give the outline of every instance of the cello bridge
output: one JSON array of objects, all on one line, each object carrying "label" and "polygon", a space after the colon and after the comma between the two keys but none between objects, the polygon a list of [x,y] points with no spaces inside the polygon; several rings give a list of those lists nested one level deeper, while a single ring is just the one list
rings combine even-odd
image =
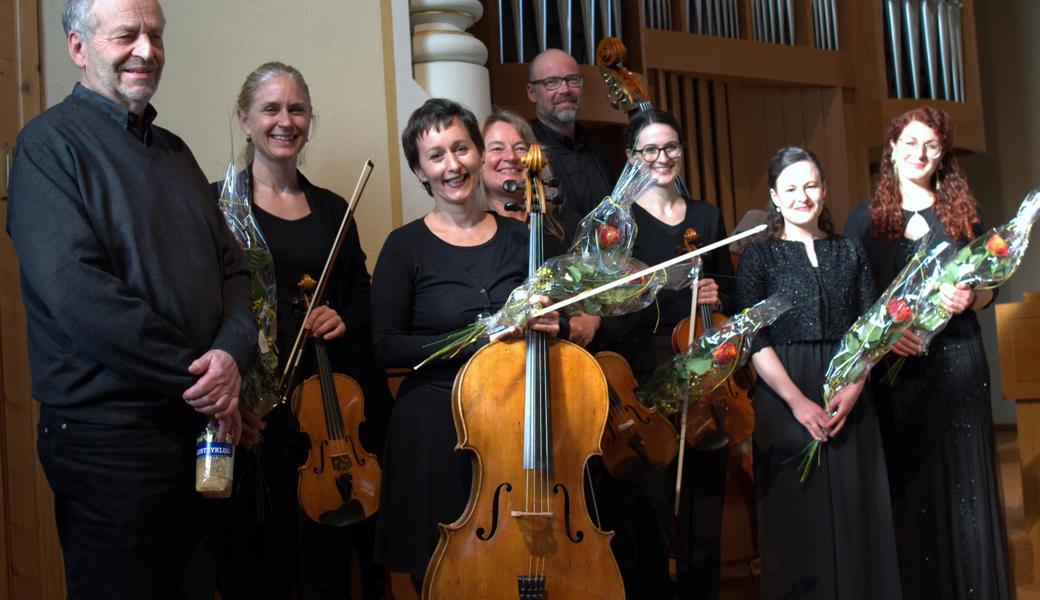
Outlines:
[{"label": "cello bridge", "polygon": [[539,512],[523,511],[513,510],[510,514],[511,517],[518,518],[542,518],[551,520],[553,516],[553,512]]}]

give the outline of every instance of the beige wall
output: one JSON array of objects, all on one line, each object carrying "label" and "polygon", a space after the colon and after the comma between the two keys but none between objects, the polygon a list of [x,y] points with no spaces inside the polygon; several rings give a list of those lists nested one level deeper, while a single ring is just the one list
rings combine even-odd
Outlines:
[{"label": "beige wall", "polygon": [[[153,101],[159,113],[158,123],[186,140],[209,179],[222,177],[232,150],[229,123],[236,94],[245,76],[258,65],[268,60],[280,60],[299,68],[308,81],[319,122],[306,150],[303,170],[314,183],[349,197],[365,157],[377,164],[356,217],[370,269],[387,234],[393,227],[393,197],[400,199],[399,143],[389,144],[397,135],[395,103],[387,104],[387,97],[395,98],[394,35],[384,49],[383,31],[392,28],[390,6],[373,0],[307,0],[293,3],[279,0],[167,0],[162,4],[167,18],[166,63],[161,86]],[[47,107],[63,99],[80,74],[68,59],[59,19],[64,0],[41,0],[44,89]],[[236,155],[245,141],[236,123],[233,138]],[[406,33],[403,50],[410,54]]]},{"label": "beige wall", "polygon": [[[1040,40],[1034,31],[1040,23],[1040,3],[1035,0],[1006,0],[999,2],[976,2],[979,37],[979,54],[986,127],[987,154],[967,157],[962,161],[981,206],[985,222],[991,226],[1005,222],[1013,216],[1025,194],[1040,184],[1040,119],[1036,107],[1040,94]],[[1031,239],[1032,244],[1022,265],[1012,280],[1000,290],[999,302],[1020,302],[1024,291],[1040,291],[1040,234],[1035,226]],[[993,382],[993,407],[997,423],[1015,423],[1014,404],[1001,397],[994,311],[988,310],[980,313]]]}]

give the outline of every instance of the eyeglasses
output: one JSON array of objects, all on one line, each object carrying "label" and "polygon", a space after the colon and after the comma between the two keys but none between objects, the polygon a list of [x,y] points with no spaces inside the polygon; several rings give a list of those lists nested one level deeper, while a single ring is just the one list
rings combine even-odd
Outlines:
[{"label": "eyeglasses", "polygon": [[634,149],[641,157],[646,162],[651,163],[657,160],[663,150],[666,157],[673,159],[681,157],[684,151],[683,145],[677,142],[673,142],[661,147],[650,145],[640,148]]},{"label": "eyeglasses", "polygon": [[562,83],[566,82],[567,86],[573,88],[578,88],[582,86],[584,78],[582,74],[576,74],[563,77],[547,77],[539,80],[529,81],[531,85],[539,84],[543,85],[545,89],[551,91],[560,88]]},{"label": "eyeglasses", "polygon": [[[941,144],[937,141],[930,141],[923,145],[926,157],[933,160],[939,158],[942,154],[943,150]],[[905,150],[916,156],[920,155],[921,144],[915,138],[900,138],[898,142]]]}]

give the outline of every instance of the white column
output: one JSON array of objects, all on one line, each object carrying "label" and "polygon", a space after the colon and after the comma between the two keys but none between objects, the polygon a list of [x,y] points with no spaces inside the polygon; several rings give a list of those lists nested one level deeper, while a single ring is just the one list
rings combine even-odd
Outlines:
[{"label": "white column", "polygon": [[412,43],[413,74],[415,81],[433,97],[444,97],[460,102],[475,113],[480,122],[491,112],[489,73],[485,65],[489,51],[481,41],[465,31],[484,15],[482,4],[477,0],[410,0],[410,18],[413,30]]}]

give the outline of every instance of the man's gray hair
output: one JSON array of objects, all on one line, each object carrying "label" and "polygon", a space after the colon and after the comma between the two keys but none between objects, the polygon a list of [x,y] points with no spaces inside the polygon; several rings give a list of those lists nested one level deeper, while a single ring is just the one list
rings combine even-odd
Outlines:
[{"label": "man's gray hair", "polygon": [[67,0],[62,13],[62,23],[66,37],[71,31],[75,31],[87,37],[93,33],[97,26],[97,18],[92,12],[92,6],[95,0]]}]

